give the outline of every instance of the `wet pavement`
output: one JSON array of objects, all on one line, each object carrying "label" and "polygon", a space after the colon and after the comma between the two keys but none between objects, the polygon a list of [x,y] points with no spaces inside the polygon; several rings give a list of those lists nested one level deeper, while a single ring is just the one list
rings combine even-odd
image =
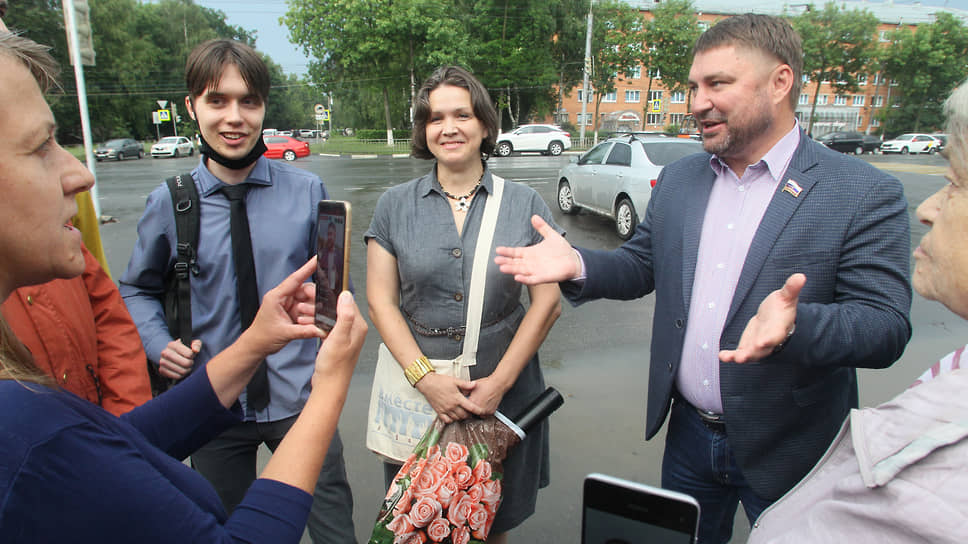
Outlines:
[{"label": "wet pavement", "polygon": [[[649,442],[644,441],[645,398],[654,297],[650,296],[633,302],[599,301],[576,308],[567,306],[539,352],[547,383],[559,389],[567,401],[551,419],[552,484],[540,493],[535,514],[510,535],[514,543],[576,543],[580,541],[582,479],[590,472],[601,472],[654,485],[659,485],[664,432]],[[365,311],[364,250],[361,235],[369,224],[376,201],[385,189],[427,172],[432,163],[406,158],[377,158],[359,159],[310,156],[293,164],[321,175],[333,198],[349,200],[353,206],[353,237],[351,267],[360,306]],[[102,213],[114,217],[118,222],[102,225],[102,234],[114,278],[121,276],[136,238],[135,228],[148,193],[166,177],[191,170],[198,159],[147,159],[97,164]],[[939,305],[915,295],[911,319],[915,334],[902,359],[888,370],[860,371],[861,404],[882,403],[909,385],[923,370],[945,354],[968,342],[968,323]],[[368,400],[379,337],[373,327],[356,370],[340,425],[350,481],[354,491],[356,534],[365,543],[385,492],[379,460],[365,449],[364,436]],[[530,155],[491,159],[490,167],[504,178],[533,186],[546,201],[573,244],[591,248],[615,248],[621,244],[609,219],[586,213],[566,217],[558,211],[555,199],[557,172],[570,158]],[[894,174],[903,182],[911,211],[912,249],[926,230],[913,215],[919,202],[944,185],[945,160],[935,156],[868,156],[864,159]],[[739,515],[733,541],[743,542],[749,530],[743,515]]]}]

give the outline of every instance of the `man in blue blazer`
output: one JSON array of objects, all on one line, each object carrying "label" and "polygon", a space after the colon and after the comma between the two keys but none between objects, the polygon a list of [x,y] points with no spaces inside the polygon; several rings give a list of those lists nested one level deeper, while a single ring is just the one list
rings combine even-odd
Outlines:
[{"label": "man in blue blazer", "polygon": [[656,184],[645,215],[633,238],[616,251],[597,251],[573,248],[537,217],[531,221],[546,240],[530,248],[498,248],[497,264],[526,285],[560,280],[564,294],[575,304],[601,298],[630,300],[656,292],[652,337],[646,439],[654,437],[671,411],[662,472],[662,486],[694,495],[701,504],[700,542],[728,542],[738,501],[751,521],[806,474],[824,452],[857,399],[855,367],[886,368],[899,358],[910,336],[909,221],[901,183],[864,162],[828,149],[805,136],[794,115],[802,75],[802,51],[799,37],[787,22],[775,17],[749,14],[725,19],[704,33],[696,43],[690,77],[693,112],[702,127],[704,151],[667,166]]}]

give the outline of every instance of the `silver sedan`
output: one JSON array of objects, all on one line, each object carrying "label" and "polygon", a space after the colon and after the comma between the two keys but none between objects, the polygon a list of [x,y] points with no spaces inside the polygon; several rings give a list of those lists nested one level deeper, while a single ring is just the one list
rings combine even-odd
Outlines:
[{"label": "silver sedan", "polygon": [[659,136],[652,137],[631,135],[612,138],[601,143],[567,165],[558,173],[558,204],[561,211],[567,214],[577,213],[578,209],[585,209],[614,219],[618,236],[624,240],[629,239],[645,210],[658,176],[665,165],[691,154],[702,152],[702,144],[694,140]]}]

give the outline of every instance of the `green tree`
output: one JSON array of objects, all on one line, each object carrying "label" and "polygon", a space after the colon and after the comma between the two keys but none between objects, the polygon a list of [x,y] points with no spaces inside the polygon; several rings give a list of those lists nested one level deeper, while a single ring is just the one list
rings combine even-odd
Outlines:
[{"label": "green tree", "polygon": [[[671,0],[660,3],[652,12],[653,18],[647,22],[645,29],[645,59],[648,67],[649,83],[646,98],[651,93],[654,74],[660,74],[664,85],[670,92],[688,92],[688,76],[692,61],[692,49],[701,32],[693,5],[691,0]],[[643,129],[644,129],[648,110],[643,110]]]},{"label": "green tree", "polygon": [[877,42],[876,35],[878,20],[869,10],[842,10],[835,2],[828,2],[822,11],[814,9],[812,5],[805,11],[792,19],[792,25],[801,36],[804,54],[804,74],[817,83],[813,97],[807,132],[811,134],[821,82],[829,82],[838,96],[857,91],[859,87],[857,77],[865,72],[873,57]]},{"label": "green tree", "polygon": [[948,95],[968,74],[968,30],[961,20],[946,12],[937,12],[933,23],[920,25],[913,33],[909,28],[903,28],[892,33],[893,45],[885,51],[883,62],[883,72],[891,81],[891,99],[881,113],[884,124],[890,123],[891,131],[922,131],[921,126],[935,128],[943,125],[942,104]]},{"label": "green tree", "polygon": [[593,39],[592,48],[593,70],[590,79],[595,93],[594,138],[597,143],[598,136],[600,104],[605,95],[616,91],[615,82],[620,74],[631,79],[634,68],[644,63],[645,56],[643,44],[645,37],[645,25],[637,9],[615,0],[605,0],[594,5],[593,12]]}]

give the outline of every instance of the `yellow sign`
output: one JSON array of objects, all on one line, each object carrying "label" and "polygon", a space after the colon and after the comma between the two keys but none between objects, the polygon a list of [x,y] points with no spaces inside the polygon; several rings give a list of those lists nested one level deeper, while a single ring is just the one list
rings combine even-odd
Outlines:
[{"label": "yellow sign", "polygon": [[661,103],[661,99],[655,99],[650,101],[650,113],[662,113]]},{"label": "yellow sign", "polygon": [[171,119],[171,115],[170,110],[164,109],[158,111],[159,120],[164,122],[165,121],[170,121]]}]

